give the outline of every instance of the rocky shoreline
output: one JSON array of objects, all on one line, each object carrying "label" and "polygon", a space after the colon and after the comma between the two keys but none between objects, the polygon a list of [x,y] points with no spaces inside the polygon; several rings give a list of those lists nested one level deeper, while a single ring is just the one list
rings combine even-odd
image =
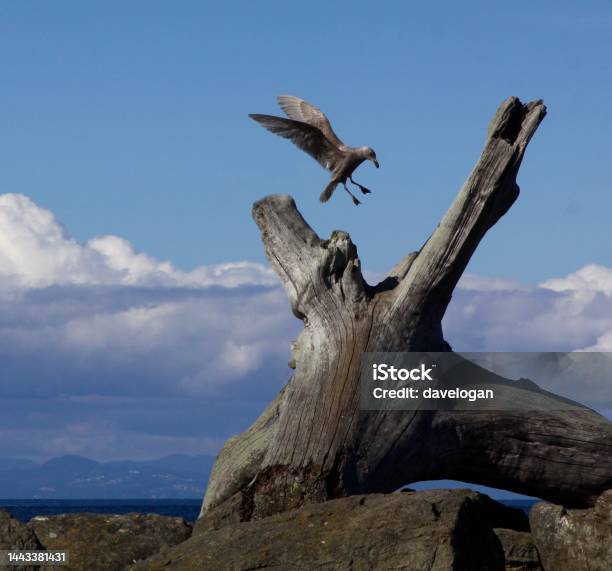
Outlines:
[{"label": "rocky shoreline", "polygon": [[219,570],[245,571],[254,569],[341,570],[404,569],[408,571],[558,571],[562,569],[598,571],[612,569],[612,490],[604,492],[592,509],[569,509],[541,502],[533,507],[529,518],[520,510],[503,505],[482,494],[465,489],[361,495],[316,504],[250,522],[235,522],[211,512],[193,526],[180,518],[148,514],[104,515],[98,514],[74,514],[34,517],[25,525],[0,508],[0,549],[31,549],[69,550],[71,562],[61,569],[96,571]]}]

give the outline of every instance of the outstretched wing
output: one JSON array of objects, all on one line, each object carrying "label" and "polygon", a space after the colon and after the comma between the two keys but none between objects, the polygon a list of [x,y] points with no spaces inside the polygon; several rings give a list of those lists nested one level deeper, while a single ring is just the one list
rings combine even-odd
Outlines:
[{"label": "outstretched wing", "polygon": [[328,119],[325,114],[313,105],[298,97],[287,95],[281,95],[276,98],[280,106],[290,119],[300,121],[311,125],[319,129],[331,143],[340,148],[345,145],[334,132]]},{"label": "outstretched wing", "polygon": [[250,114],[249,116],[271,132],[290,140],[298,147],[310,155],[325,168],[332,171],[338,161],[343,157],[342,151],[336,148],[324,135],[318,128],[304,122],[267,115],[255,114]]}]

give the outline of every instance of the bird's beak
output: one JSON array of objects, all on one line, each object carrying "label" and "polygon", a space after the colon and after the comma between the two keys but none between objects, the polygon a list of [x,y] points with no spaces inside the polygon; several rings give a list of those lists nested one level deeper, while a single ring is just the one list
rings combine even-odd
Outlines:
[{"label": "bird's beak", "polygon": [[376,167],[377,168],[379,168],[379,163],[377,159],[372,159],[372,161]]}]

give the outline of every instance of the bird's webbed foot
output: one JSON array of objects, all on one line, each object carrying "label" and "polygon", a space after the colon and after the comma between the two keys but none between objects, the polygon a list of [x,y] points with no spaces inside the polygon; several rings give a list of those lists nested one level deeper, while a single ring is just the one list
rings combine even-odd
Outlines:
[{"label": "bird's webbed foot", "polygon": [[345,182],[341,183],[343,184],[345,190],[349,195],[356,206],[360,205],[361,203],[353,194],[347,187]]},{"label": "bird's webbed foot", "polygon": [[358,187],[363,194],[368,194],[372,193],[372,191],[366,187],[360,184],[355,182],[351,177],[350,179],[351,183]]}]

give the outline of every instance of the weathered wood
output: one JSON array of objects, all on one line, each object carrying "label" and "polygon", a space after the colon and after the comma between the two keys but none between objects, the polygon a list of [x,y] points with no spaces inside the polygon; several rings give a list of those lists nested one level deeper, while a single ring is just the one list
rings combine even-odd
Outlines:
[{"label": "weathered wood", "polygon": [[[256,518],[312,502],[359,493],[386,492],[417,480],[451,478],[494,486],[538,496],[569,505],[587,505],[612,483],[611,449],[612,425],[606,419],[587,409],[559,412],[362,411],[359,407],[359,377],[363,351],[448,351],[441,324],[454,287],[483,236],[512,205],[520,193],[515,179],[529,141],[547,112],[541,100],[524,105],[515,97],[501,104],[491,123],[482,155],[441,222],[420,251],[408,254],[377,287],[368,285],[362,275],[357,250],[346,232],[334,231],[329,240],[321,240],[300,215],[292,198],[285,196],[269,196],[253,205],[253,216],[261,231],[266,254],[286,290],[294,313],[305,325],[293,348],[294,375],[275,401],[248,431],[229,440],[218,459],[210,479],[202,514],[229,500],[239,508],[241,520]],[[510,398],[524,398],[510,381],[504,389]]]}]

